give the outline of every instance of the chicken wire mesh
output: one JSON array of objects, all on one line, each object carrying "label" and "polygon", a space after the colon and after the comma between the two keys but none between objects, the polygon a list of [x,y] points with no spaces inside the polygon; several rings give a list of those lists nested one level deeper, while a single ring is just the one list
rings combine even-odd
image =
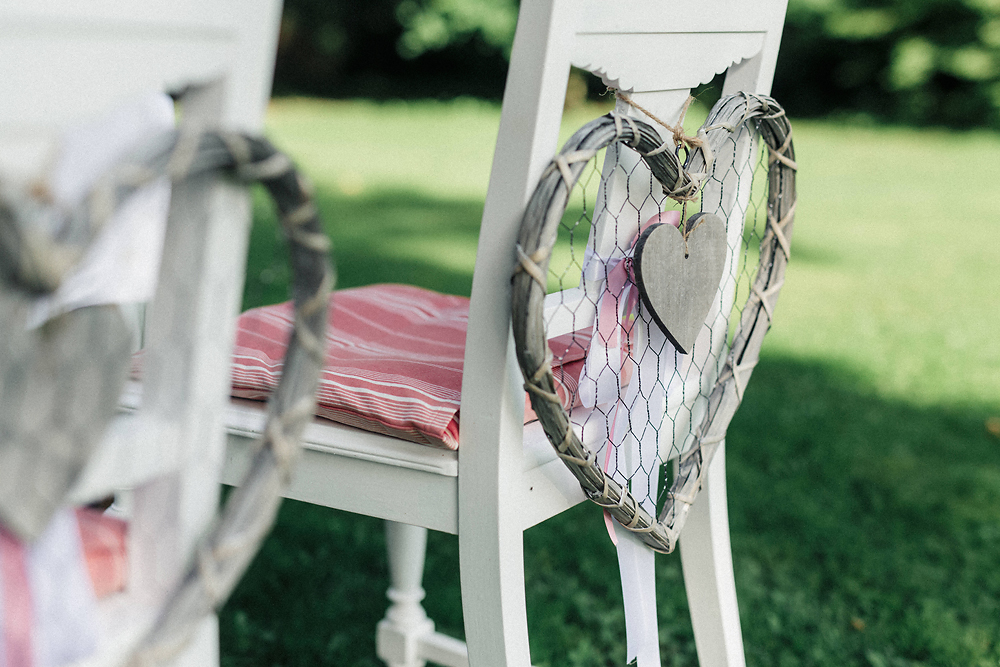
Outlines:
[{"label": "chicken wire mesh", "polygon": [[[780,107],[770,98],[739,94],[719,101],[688,153],[674,142],[663,143],[651,126],[611,113],[576,132],[544,175],[525,213],[518,248],[520,261],[514,279],[514,327],[520,361],[533,406],[550,440],[593,500],[606,507],[626,527],[640,533],[654,549],[670,551],[712,454],[722,439],[754,363],[783,278],[794,207],[794,163],[790,129]],[[658,327],[647,304],[638,297],[634,264],[636,239],[644,228],[657,224],[684,224],[685,215],[699,210],[719,215],[725,224],[726,247],[723,274],[704,321],[688,354],[682,353]],[[682,460],[671,484],[666,462]],[[551,368],[551,385],[543,381]]]}]

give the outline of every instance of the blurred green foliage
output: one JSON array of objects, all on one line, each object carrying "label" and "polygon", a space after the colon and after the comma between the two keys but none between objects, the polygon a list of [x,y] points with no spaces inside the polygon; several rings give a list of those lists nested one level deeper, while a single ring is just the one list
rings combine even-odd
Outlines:
[{"label": "blurred green foliage", "polygon": [[[795,116],[852,116],[906,124],[1000,128],[1000,0],[790,0],[773,92]],[[343,97],[445,99],[464,95],[500,99],[517,15],[517,0],[286,0],[276,73],[275,92]]]},{"label": "blurred green foliage", "polygon": [[940,124],[955,127],[1000,127],[1000,0],[790,0],[773,93],[796,115],[856,114],[912,125]]},{"label": "blurred green foliage", "polygon": [[415,0],[402,0],[397,7],[396,14],[404,30],[398,41],[398,49],[403,58],[414,58],[430,51],[440,50],[477,36],[488,47],[500,51],[508,58],[517,18],[517,4],[512,0],[492,0],[488,3],[477,0],[426,0],[422,3]]},{"label": "blurred green foliage", "polygon": [[285,0],[275,77],[276,94],[297,93],[332,97],[407,98],[452,98],[465,95],[494,99],[501,97],[518,8],[513,0]]}]

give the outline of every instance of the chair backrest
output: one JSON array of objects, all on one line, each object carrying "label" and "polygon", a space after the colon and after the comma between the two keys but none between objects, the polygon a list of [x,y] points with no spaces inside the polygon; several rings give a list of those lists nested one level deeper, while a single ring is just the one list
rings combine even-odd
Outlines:
[{"label": "chair backrest", "polygon": [[[149,607],[172,585],[218,506],[219,480],[224,451],[223,411],[228,399],[228,366],[235,320],[240,305],[250,210],[246,193],[228,184],[203,182],[177,186],[172,195],[159,281],[149,317],[143,406],[136,416],[116,422],[71,494],[73,502],[89,501],[120,489],[135,489],[129,544],[131,568],[129,593]],[[64,131],[149,91],[180,92],[192,85],[199,87],[181,98],[180,131],[209,127],[259,132],[270,90],[281,5],[279,0],[203,2],[176,0],[128,4],[102,0],[82,4],[66,0],[19,3],[3,0],[0,7],[0,180],[20,185],[43,176]],[[125,615],[117,631],[124,637],[135,623]]]},{"label": "chair backrest", "polygon": [[[627,0],[623,2],[543,0],[521,4],[503,103],[502,116],[485,207],[473,283],[462,395],[461,441],[476,443],[459,451],[464,476],[475,470],[469,493],[493,480],[492,487],[511,484],[504,470],[519,470],[523,389],[509,331],[510,277],[515,262],[514,249],[521,214],[542,172],[557,151],[556,143],[571,64],[601,77],[605,84],[627,93],[633,101],[667,123],[675,123],[691,89],[726,71],[723,95],[738,91],[768,93],[772,80],[787,0],[753,3],[730,0],[712,0],[694,3],[664,3],[653,0]],[[631,197],[640,209],[648,192],[625,191],[624,183],[606,182],[609,199]],[[615,237],[595,227],[599,249],[615,245]],[[649,121],[644,114],[619,103],[618,111]],[[549,336],[564,332],[556,326],[549,329]]]}]

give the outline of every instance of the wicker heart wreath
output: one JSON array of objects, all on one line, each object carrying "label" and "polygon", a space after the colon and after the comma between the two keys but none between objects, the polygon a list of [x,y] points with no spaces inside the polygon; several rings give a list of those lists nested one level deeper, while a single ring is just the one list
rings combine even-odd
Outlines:
[{"label": "wicker heart wreath", "polygon": [[[791,128],[782,107],[769,97],[743,93],[723,98],[712,109],[696,140],[686,142],[689,152],[683,164],[673,142],[666,144],[651,126],[627,116],[608,114],[576,131],[543,174],[523,216],[518,239],[518,260],[512,282],[512,319],[517,355],[532,405],[551,444],[578,480],[590,499],[603,507],[623,526],[636,534],[654,550],[666,553],[672,551],[712,459],[741,400],[771,320],[788,261],[795,206],[795,165]],[[761,223],[759,257],[754,274],[751,262],[746,264],[745,302],[736,300],[735,276],[731,292],[720,287],[719,293],[729,295],[716,312],[718,358],[712,374],[715,383],[702,390],[700,408],[688,408],[690,426],[675,453],[679,458],[672,485],[652,483],[657,508],[630,492],[629,481],[608,473],[596,450],[584,444],[579,423],[559,395],[546,328],[546,300],[552,255],[571,193],[585,169],[601,149],[628,147],[636,151],[667,197],[690,203],[700,196],[706,213],[716,213],[701,188],[714,177],[717,190],[745,188],[749,200],[751,187],[733,176],[741,167],[712,159],[740,132],[745,152],[733,149],[728,155],[749,162],[747,155],[761,144],[766,151],[767,188],[765,221]],[[758,252],[744,232],[745,211],[719,213],[729,221],[733,262]],[[626,418],[605,412],[607,434],[614,432],[614,422]],[[649,416],[651,430],[661,439],[661,423]],[[661,474],[659,465],[668,458],[661,454],[651,476]],[[670,347],[669,354],[681,364],[689,363]],[[608,455],[610,459],[611,438],[608,434]]]},{"label": "wicker heart wreath", "polygon": [[[170,133],[154,140],[131,161],[104,177],[75,216],[77,227],[88,231],[72,247],[59,239],[38,237],[35,219],[40,207],[26,200],[0,200],[0,305],[18,304],[30,296],[53,290],[73,263],[65,258],[79,257],[113,211],[137,189],[166,176],[174,184],[219,174],[245,184],[262,183],[276,204],[290,252],[295,317],[279,385],[269,403],[267,424],[250,468],[197,547],[182,578],[167,597],[154,624],[126,659],[128,665],[160,664],[184,648],[200,620],[223,603],[245,570],[272,524],[295,459],[303,429],[314,413],[316,388],[323,362],[328,296],[333,284],[329,239],[323,231],[308,183],[296,172],[290,160],[264,139],[228,132],[210,131]],[[129,355],[128,335],[115,308],[88,307],[63,315],[20,337],[33,338],[18,348],[25,353],[0,365],[2,390],[8,379],[27,385],[40,382],[59,387],[63,395],[79,386],[84,396],[50,395],[66,403],[101,407],[83,411],[79,420],[62,426],[75,437],[48,437],[61,422],[55,418],[38,420],[17,429],[8,428],[1,452],[18,450],[22,473],[32,481],[39,475],[51,479],[44,494],[24,495],[14,499],[33,503],[29,513],[15,507],[0,515],[23,535],[30,536],[43,526],[86,464],[96,438],[111,417],[125,376]],[[116,346],[105,354],[95,355],[91,338],[103,339],[114,333]],[[32,406],[33,413],[67,409],[64,405]],[[99,384],[110,401],[86,396]],[[48,364],[37,360],[47,351],[66,347],[64,355],[48,354]],[[52,441],[62,442],[60,452],[46,452]],[[16,414],[6,421],[19,425],[23,420]],[[45,460],[54,456],[60,460],[57,467]],[[30,382],[24,379],[30,371],[37,377]],[[196,224],[188,220],[179,220],[170,224]]]}]

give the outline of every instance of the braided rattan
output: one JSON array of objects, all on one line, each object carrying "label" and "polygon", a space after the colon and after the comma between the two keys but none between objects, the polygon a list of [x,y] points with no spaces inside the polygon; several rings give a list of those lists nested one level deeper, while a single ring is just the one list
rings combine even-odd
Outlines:
[{"label": "braided rattan", "polygon": [[[739,94],[723,98],[714,106],[685,165],[672,144],[665,145],[651,125],[613,113],[593,121],[574,134],[545,171],[524,212],[518,240],[518,262],[513,276],[512,319],[517,355],[531,403],[550,442],[577,479],[590,499],[607,509],[620,524],[635,533],[655,551],[672,552],[690,507],[703,483],[710,462],[740,402],[770,324],[788,260],[795,205],[795,166],[791,127],[781,106],[767,96]],[[623,143],[639,153],[668,196],[681,201],[692,201],[711,172],[713,149],[743,125],[757,133],[768,151],[767,229],[762,241],[757,271],[721,373],[708,398],[708,409],[695,432],[695,445],[681,455],[674,480],[657,518],[648,512],[624,485],[606,473],[573,430],[570,419],[557,394],[544,318],[548,265],[569,195],[589,160],[611,143]]]},{"label": "braided rattan", "polygon": [[182,649],[201,619],[222,604],[239,580],[271,526],[281,501],[281,492],[288,482],[304,428],[315,414],[315,394],[324,361],[328,298],[334,279],[329,257],[330,243],[322,228],[308,183],[296,171],[290,160],[264,139],[231,133],[209,132],[201,135],[194,144],[197,148],[182,171],[175,171],[177,153],[184,149],[185,137],[171,136],[164,147],[145,167],[149,170],[140,181],[167,172],[174,182],[219,170],[246,184],[262,183],[275,202],[290,251],[295,319],[278,386],[269,402],[267,422],[251,466],[200,543],[183,578],[167,600],[155,624],[131,658],[130,665],[160,664]]},{"label": "braided rattan", "polygon": [[[261,183],[275,201],[290,249],[295,320],[279,384],[269,403],[267,424],[249,470],[198,545],[182,578],[167,598],[150,630],[125,660],[133,666],[165,663],[183,649],[201,620],[225,601],[272,525],[292,468],[303,430],[315,412],[315,394],[325,355],[328,297],[333,281],[329,240],[322,229],[308,183],[296,172],[290,160],[262,138],[215,131],[195,134],[173,132],[157,138],[124,165],[102,178],[80,210],[74,211],[64,228],[72,232],[54,236],[37,235],[38,217],[45,208],[26,200],[0,199],[0,279],[11,294],[44,294],[55,289],[115,209],[139,188],[165,176],[175,183],[222,174],[246,184]],[[116,348],[121,359],[110,365],[105,356],[82,354],[94,373],[114,376],[108,382],[120,389],[128,359],[128,341]],[[63,494],[85,463],[89,451],[82,451],[60,478]],[[105,414],[92,411],[89,418],[102,429],[118,396],[116,392]],[[107,307],[88,307],[69,313],[103,313],[114,310]],[[39,510],[47,513],[65,499],[55,496]],[[34,522],[44,526],[45,516]]]}]

